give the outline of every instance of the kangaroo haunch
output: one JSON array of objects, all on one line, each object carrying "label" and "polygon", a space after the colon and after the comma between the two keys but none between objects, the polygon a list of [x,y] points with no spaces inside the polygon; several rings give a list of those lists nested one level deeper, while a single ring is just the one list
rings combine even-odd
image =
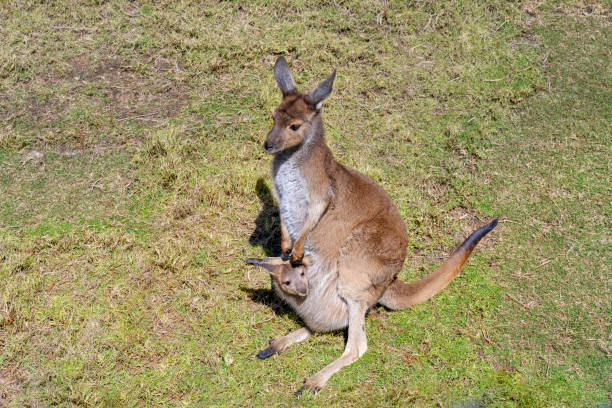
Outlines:
[{"label": "kangaroo haunch", "polygon": [[[306,327],[272,341],[269,347],[259,353],[258,358],[266,358],[285,349],[293,343],[305,340],[314,332],[325,332],[348,327],[348,339],[342,356],[305,381],[301,389],[309,389],[315,392],[322,388],[332,375],[364,354],[366,350],[365,317],[368,308],[378,303],[397,311],[425,301],[443,289],[459,272],[476,244],[498,224],[496,219],[476,231],[436,270],[417,282],[408,284],[397,279],[405,258],[408,238],[405,226],[397,208],[385,191],[368,177],[337,162],[325,142],[321,110],[323,100],[331,94],[335,72],[308,95],[297,91],[289,68],[284,58],[280,57],[275,64],[274,76],[284,98],[274,113],[274,126],[267,136],[263,149],[274,155],[272,169],[276,196],[279,202],[281,223],[281,249],[285,252],[291,251],[291,259],[269,258],[262,260],[249,259],[248,262],[268,269],[272,273],[276,293],[288,303],[304,321]],[[295,294],[283,289],[281,276],[299,277],[304,270],[306,283],[302,282]],[[299,265],[305,253],[309,256],[306,268]]]}]

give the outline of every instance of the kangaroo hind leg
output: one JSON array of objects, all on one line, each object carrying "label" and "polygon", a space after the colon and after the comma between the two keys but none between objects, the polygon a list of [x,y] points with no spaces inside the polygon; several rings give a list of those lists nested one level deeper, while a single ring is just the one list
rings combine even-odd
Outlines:
[{"label": "kangaroo hind leg", "polygon": [[304,385],[294,394],[299,395],[303,390],[308,389],[315,393],[319,391],[324,386],[331,376],[346,366],[349,365],[361,357],[367,351],[367,341],[365,331],[365,316],[367,309],[367,304],[363,301],[359,301],[347,300],[349,315],[348,338],[345,349],[341,357],[331,363],[313,376],[305,380]]}]

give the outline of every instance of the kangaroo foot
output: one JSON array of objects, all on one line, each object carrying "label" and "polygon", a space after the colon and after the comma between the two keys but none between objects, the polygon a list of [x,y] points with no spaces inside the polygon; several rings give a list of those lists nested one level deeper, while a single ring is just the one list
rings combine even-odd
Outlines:
[{"label": "kangaroo foot", "polygon": [[278,353],[278,350],[275,349],[273,345],[271,345],[266,348],[258,353],[256,356],[260,359],[265,359],[273,355]]},{"label": "kangaroo foot", "polygon": [[316,394],[321,390],[325,384],[327,380],[321,376],[315,375],[309,378],[304,381],[304,385],[294,393],[295,396],[299,396],[305,391],[309,391]]}]

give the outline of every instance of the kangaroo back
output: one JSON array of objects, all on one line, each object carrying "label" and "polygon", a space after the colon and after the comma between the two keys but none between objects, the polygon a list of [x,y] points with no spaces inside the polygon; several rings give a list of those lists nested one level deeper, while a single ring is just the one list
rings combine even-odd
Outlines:
[{"label": "kangaroo back", "polygon": [[379,300],[378,303],[392,310],[402,310],[423,302],[432,297],[443,289],[451,282],[454,277],[458,275],[472,251],[479,241],[497,225],[498,220],[494,219],[493,221],[472,233],[451,255],[441,266],[419,281],[411,283],[406,283],[396,278],[388,287]]}]

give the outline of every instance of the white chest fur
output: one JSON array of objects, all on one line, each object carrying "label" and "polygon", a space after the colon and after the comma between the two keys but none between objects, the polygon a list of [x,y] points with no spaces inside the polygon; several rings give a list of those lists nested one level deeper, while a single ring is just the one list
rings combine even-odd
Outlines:
[{"label": "white chest fur", "polygon": [[306,181],[297,165],[294,155],[286,158],[282,157],[276,157],[273,164],[273,174],[275,187],[278,195],[280,215],[288,230],[293,241],[296,240],[304,224],[308,214],[309,199],[308,188]]}]

